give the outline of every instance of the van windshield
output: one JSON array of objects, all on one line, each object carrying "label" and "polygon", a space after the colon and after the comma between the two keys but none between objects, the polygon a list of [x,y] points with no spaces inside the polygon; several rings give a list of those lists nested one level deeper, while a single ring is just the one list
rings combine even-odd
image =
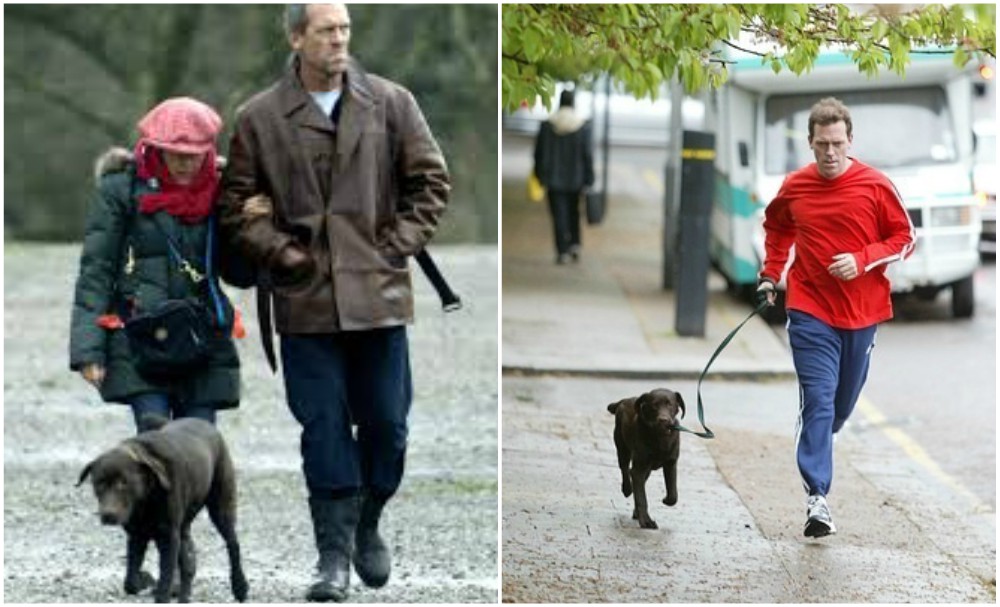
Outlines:
[{"label": "van windshield", "polygon": [[975,159],[976,164],[996,164],[996,135],[992,134],[981,134],[978,137]]},{"label": "van windshield", "polygon": [[[928,86],[915,88],[843,92],[834,94],[850,109],[853,126],[853,142],[849,154],[865,163],[882,169],[952,162],[957,158],[955,138],[945,92],[939,87]],[[811,94],[774,95],[766,100],[764,137],[765,171],[769,174],[786,174],[815,160],[808,144],[808,119],[811,107],[824,95]]]}]

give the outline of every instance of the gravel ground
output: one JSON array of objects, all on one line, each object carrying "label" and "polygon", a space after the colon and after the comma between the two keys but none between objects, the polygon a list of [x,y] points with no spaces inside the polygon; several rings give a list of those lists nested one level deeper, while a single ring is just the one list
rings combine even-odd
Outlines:
[{"label": "gravel ground", "polygon": [[[12,244],[5,245],[4,339],[4,602],[89,603],[129,602],[121,587],[124,565],[124,532],[101,526],[95,518],[96,503],[88,486],[74,487],[80,471],[89,459],[132,433],[131,416],[124,407],[103,405],[93,390],[67,368],[68,319],[78,256],[77,246]],[[414,264],[418,322],[409,330],[415,390],[407,473],[399,493],[387,510],[383,530],[394,554],[393,578],[385,589],[368,590],[354,578],[352,602],[496,603],[498,599],[498,517],[497,253],[495,247],[439,246],[433,253],[466,306],[463,310],[444,316],[431,288]],[[302,602],[315,557],[298,449],[298,427],[284,405],[282,382],[269,374],[260,349],[251,293],[231,292],[246,317],[250,336],[239,345],[243,363],[244,399],[239,410],[222,413],[218,423],[233,452],[239,479],[239,532],[252,602]],[[193,537],[199,552],[193,599],[199,602],[231,602],[224,546],[203,514],[193,524]],[[156,552],[150,549],[146,568],[155,572]]]}]

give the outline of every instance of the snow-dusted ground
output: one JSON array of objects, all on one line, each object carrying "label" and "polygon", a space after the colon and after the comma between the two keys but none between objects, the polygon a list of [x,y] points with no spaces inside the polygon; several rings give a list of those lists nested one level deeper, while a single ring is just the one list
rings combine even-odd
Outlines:
[{"label": "snow-dusted ground", "polygon": [[[90,485],[74,487],[81,469],[92,457],[133,433],[130,413],[125,407],[102,404],[94,391],[66,367],[69,313],[78,260],[78,246],[11,244],[4,248],[4,602],[129,603],[121,588],[124,565],[124,532],[99,525]],[[496,602],[498,598],[497,543],[498,454],[497,253],[493,246],[433,246],[439,265],[465,303],[465,309],[445,316],[427,282],[413,263],[418,318],[410,333],[415,390],[407,471],[402,488],[387,510],[383,530],[394,551],[394,575],[385,589],[368,590],[354,578],[352,602]],[[250,335],[239,345],[243,364],[244,398],[239,410],[221,413],[219,425],[232,450],[239,478],[239,533],[252,602],[302,602],[315,557],[298,448],[298,427],[285,406],[280,378],[269,373],[260,350],[252,293],[230,291],[244,314]],[[229,602],[228,566],[222,542],[203,513],[192,527],[199,559],[192,600],[199,602]],[[156,551],[150,547],[146,569],[156,572]]]}]

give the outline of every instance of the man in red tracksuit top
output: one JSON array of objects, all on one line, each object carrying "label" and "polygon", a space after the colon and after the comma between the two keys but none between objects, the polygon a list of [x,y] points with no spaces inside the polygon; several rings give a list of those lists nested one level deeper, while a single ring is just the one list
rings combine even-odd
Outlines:
[{"label": "man in red tracksuit top", "polygon": [[852,124],[848,108],[835,98],[825,98],[812,107],[809,120],[809,144],[817,161],[788,175],[774,200],[767,206],[764,224],[766,257],[759,276],[758,299],[773,305],[776,285],[789,259],[789,249],[794,245],[794,258],[787,272],[788,335],[800,388],[800,414],[797,431],[797,462],[808,497],[805,536],[822,537],[836,532],[826,499],[832,482],[833,435],[841,429],[852,412],[867,376],[878,323],[892,318],[890,286],[884,272],[889,263],[907,258],[914,246],[914,230],[898,191],[883,173],[847,155],[852,139]]}]

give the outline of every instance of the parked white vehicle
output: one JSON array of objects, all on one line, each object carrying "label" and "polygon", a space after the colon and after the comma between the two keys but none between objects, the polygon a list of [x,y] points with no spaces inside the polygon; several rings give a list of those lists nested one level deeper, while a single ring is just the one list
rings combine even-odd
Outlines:
[{"label": "parked white vehicle", "polygon": [[995,122],[982,122],[974,124],[975,148],[975,162],[973,170],[973,181],[976,198],[980,206],[982,221],[982,228],[980,244],[980,250],[984,253],[996,254],[996,170],[997,144]]},{"label": "parked white vehicle", "polygon": [[731,56],[730,79],[723,88],[706,94],[706,123],[716,134],[716,167],[718,172],[712,221],[711,254],[713,263],[734,289],[745,291],[753,289],[763,256],[763,211],[788,173],[814,160],[807,143],[809,108],[823,96],[837,96],[851,109],[854,142],[850,154],[886,173],[900,191],[918,236],[914,252],[906,262],[891,264],[887,273],[894,292],[912,292],[929,299],[945,288],[952,290],[952,310],[954,317],[971,317],[974,308],[973,275],[979,264],[980,217],[971,181],[973,148],[971,116],[972,86],[969,72],[954,68],[950,56],[914,55],[904,79],[887,72],[869,80],[843,53],[822,53],[812,71],[799,77],[786,71],[776,75],[752,55]]}]

